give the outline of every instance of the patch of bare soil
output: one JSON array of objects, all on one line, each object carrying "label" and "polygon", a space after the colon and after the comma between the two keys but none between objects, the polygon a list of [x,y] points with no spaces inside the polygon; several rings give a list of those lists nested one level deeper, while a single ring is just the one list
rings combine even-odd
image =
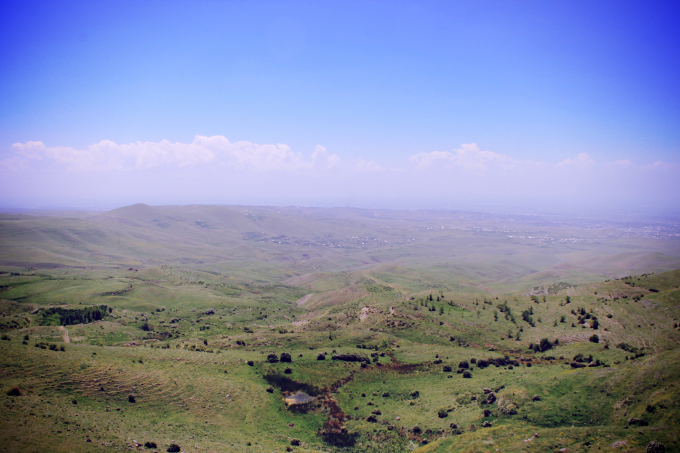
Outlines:
[{"label": "patch of bare soil", "polygon": [[300,306],[304,304],[313,294],[313,293],[311,294],[307,294],[309,295],[304,296],[297,301],[297,306]]}]

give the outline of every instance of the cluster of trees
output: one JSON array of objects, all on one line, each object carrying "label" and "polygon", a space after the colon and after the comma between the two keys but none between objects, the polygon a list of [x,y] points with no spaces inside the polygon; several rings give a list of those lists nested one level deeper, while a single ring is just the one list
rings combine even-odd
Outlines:
[{"label": "cluster of trees", "polygon": [[[537,304],[540,303],[538,296],[533,295],[530,297],[533,302]],[[547,299],[545,295],[543,297],[542,295],[542,300],[545,304],[547,301]]]},{"label": "cluster of trees", "polygon": [[65,351],[65,347],[63,346],[64,345],[60,346],[55,345],[57,344],[44,342],[40,342],[35,344],[36,349],[37,348],[44,349],[48,349],[54,351]]},{"label": "cluster of trees", "polygon": [[535,327],[535,323],[534,320],[531,315],[533,315],[533,307],[531,307],[530,310],[524,310],[522,313],[522,319],[528,323],[533,327]]},{"label": "cluster of trees", "polygon": [[[433,305],[429,306],[427,301],[433,301],[433,298],[431,294],[429,296],[425,298],[425,302],[424,303],[421,299],[420,304],[420,305],[425,307],[428,308],[428,311],[436,312],[437,311],[437,307]],[[442,315],[444,314],[444,308],[440,306],[439,310],[439,314]],[[436,299],[439,303],[440,298],[438,295]],[[449,301],[449,305],[453,305],[453,303]]]},{"label": "cluster of trees", "polygon": [[[436,297],[436,301],[439,302],[439,301],[444,299],[445,297],[442,291],[439,296]],[[426,298],[426,300],[431,301],[431,302],[434,301],[432,294],[429,294]]]},{"label": "cluster of trees", "polygon": [[586,320],[590,320],[591,324],[590,327],[596,330],[599,329],[599,322],[597,317],[586,311],[585,308],[581,307],[574,311],[572,308],[571,313],[577,316],[578,322],[580,324],[585,324]]},{"label": "cluster of trees", "polygon": [[550,349],[559,344],[559,340],[557,338],[554,342],[550,342],[550,340],[546,338],[542,339],[541,339],[540,343],[536,344],[533,343],[529,345],[529,349],[533,349],[535,353],[536,352],[544,352]]},{"label": "cluster of trees", "polygon": [[104,319],[110,313],[114,310],[104,304],[99,306],[93,306],[80,309],[50,308],[39,312],[40,319],[39,324],[44,326],[57,325],[69,325],[90,323]]},{"label": "cluster of trees", "polygon": [[[507,301],[502,302],[504,303],[498,305],[498,309],[501,313],[505,313],[505,319],[510,321],[516,324],[516,321],[510,307],[507,305]],[[497,320],[497,316],[495,316],[496,321]]]},{"label": "cluster of trees", "polygon": [[[290,353],[283,352],[280,357],[280,361],[284,363],[288,363],[292,362],[292,357]],[[275,363],[279,362],[279,357],[274,353],[270,353],[267,357],[267,362],[271,363]]]},{"label": "cluster of trees", "polygon": [[358,344],[357,343],[356,348],[361,349],[371,349],[377,351],[382,348],[384,349],[390,345],[390,342],[384,339],[377,344],[373,345]]}]

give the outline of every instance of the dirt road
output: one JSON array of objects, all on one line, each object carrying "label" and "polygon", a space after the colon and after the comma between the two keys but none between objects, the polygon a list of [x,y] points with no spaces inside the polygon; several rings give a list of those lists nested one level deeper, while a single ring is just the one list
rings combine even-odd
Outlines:
[{"label": "dirt road", "polygon": [[63,327],[64,326],[59,326],[59,329],[63,331],[63,339],[64,343],[70,343],[70,340],[68,330]]},{"label": "dirt road", "polygon": [[306,302],[313,294],[314,293],[307,295],[301,298],[297,301],[297,306],[300,306]]}]

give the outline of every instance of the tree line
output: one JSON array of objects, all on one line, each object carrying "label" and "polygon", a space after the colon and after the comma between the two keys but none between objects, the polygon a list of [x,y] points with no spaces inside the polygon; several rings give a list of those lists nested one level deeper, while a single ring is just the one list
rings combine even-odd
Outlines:
[{"label": "tree line", "polygon": [[92,306],[79,309],[52,308],[41,310],[39,316],[41,317],[39,325],[69,325],[90,323],[104,319],[108,314],[112,312],[112,308],[104,304],[99,306]]}]

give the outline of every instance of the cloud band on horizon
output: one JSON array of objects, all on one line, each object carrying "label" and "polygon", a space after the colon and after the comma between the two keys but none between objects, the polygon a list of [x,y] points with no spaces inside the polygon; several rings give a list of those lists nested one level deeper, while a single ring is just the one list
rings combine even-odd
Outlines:
[{"label": "cloud band on horizon", "polygon": [[[643,206],[653,202],[671,207],[677,205],[680,194],[680,166],[675,163],[656,162],[638,165],[626,160],[599,163],[585,152],[557,162],[519,160],[507,155],[481,149],[476,143],[465,144],[451,151],[420,152],[405,159],[379,163],[369,159],[343,159],[319,144],[307,157],[284,144],[259,144],[246,141],[232,142],[222,135],[206,136],[196,135],[191,143],[163,141],[117,144],[106,139],[82,149],[68,146],[46,146],[41,140],[11,145],[15,155],[0,162],[1,186],[5,194],[32,194],[37,198],[48,184],[50,194],[72,199],[86,192],[94,197],[117,193],[130,193],[129,197],[162,199],[170,202],[181,195],[197,202],[206,201],[215,202],[227,197],[231,200],[254,196],[264,200],[282,198],[291,202],[313,195],[318,198],[421,200],[539,200],[563,203],[637,204]],[[185,181],[181,192],[176,181]]]}]

